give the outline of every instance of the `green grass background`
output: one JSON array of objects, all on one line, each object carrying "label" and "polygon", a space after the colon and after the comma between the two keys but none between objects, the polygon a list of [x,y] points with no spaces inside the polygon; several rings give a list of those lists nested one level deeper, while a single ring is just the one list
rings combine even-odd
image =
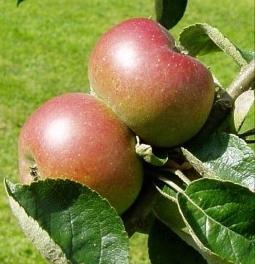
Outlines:
[{"label": "green grass background", "polygon": [[[28,115],[43,102],[51,97],[65,92],[80,91],[86,92],[89,85],[87,77],[87,63],[89,54],[98,37],[112,25],[124,19],[137,16],[154,17],[153,0],[100,0],[60,0],[27,0],[17,9],[15,0],[0,0],[0,183],[0,264],[40,264],[45,262],[24,235],[20,229],[9,208],[2,182],[5,177],[14,181],[18,181],[17,160],[17,138],[21,127]],[[253,0],[234,1],[230,0],[190,0],[183,20],[171,31],[176,38],[183,27],[196,22],[207,22],[217,27],[236,44],[243,49],[254,49],[254,5]],[[208,64],[223,84],[227,85],[238,71],[238,67],[228,57],[221,54],[215,54],[201,59]],[[131,264],[150,264],[146,250],[146,235],[135,235],[131,240]]]}]

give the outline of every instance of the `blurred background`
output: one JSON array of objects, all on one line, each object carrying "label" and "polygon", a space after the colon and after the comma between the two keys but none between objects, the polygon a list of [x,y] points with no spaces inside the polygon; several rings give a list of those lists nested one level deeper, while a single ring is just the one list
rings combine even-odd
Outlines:
[{"label": "blurred background", "polygon": [[[20,128],[26,119],[38,106],[51,97],[67,92],[78,91],[87,92],[89,87],[87,75],[87,61],[92,48],[99,36],[113,25],[127,18],[141,16],[154,18],[154,0],[74,0],[70,1],[64,0],[26,0],[17,8],[15,0],[0,0],[0,183],[0,264],[39,264],[46,263],[21,231],[16,220],[11,214],[3,186],[3,179],[7,178],[17,182],[18,178],[17,161],[17,140]],[[206,22],[216,27],[242,49],[254,50],[254,4],[253,0],[234,1],[230,0],[190,0],[185,14],[181,22],[171,31],[177,40],[178,36],[184,26],[198,22]],[[223,85],[227,86],[239,69],[230,58],[218,53],[199,58],[209,66]],[[150,264],[146,248],[147,239],[146,235],[136,234],[131,240],[131,264]]]}]

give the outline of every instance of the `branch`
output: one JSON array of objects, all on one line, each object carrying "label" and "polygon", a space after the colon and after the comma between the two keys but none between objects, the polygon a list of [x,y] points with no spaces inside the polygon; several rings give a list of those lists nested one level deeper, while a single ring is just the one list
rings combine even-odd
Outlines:
[{"label": "branch", "polygon": [[251,129],[241,134],[239,134],[239,137],[244,138],[255,135],[255,128]]},{"label": "branch", "polygon": [[231,83],[228,89],[227,88],[228,93],[233,100],[236,100],[238,96],[250,88],[254,82],[255,78],[255,60],[253,59],[248,65],[244,67],[244,68],[240,73],[238,77]]}]

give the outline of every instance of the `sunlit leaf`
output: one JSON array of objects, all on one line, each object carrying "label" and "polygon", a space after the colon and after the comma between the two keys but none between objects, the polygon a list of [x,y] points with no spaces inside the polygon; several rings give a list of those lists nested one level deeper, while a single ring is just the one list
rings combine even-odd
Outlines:
[{"label": "sunlit leaf", "polygon": [[255,191],[255,155],[253,151],[246,143],[246,142],[235,135],[223,133],[215,133],[199,144],[197,143],[188,149],[190,150],[182,148],[183,153],[188,160],[201,175],[205,177],[227,180],[240,184],[248,188],[252,191]]},{"label": "sunlit leaf", "polygon": [[241,66],[246,66],[247,62],[238,48],[216,28],[209,25],[205,23],[199,23],[186,27],[181,33],[179,39],[180,43],[188,52],[190,56],[204,55],[213,52],[222,51],[228,55],[233,58],[236,63]]}]

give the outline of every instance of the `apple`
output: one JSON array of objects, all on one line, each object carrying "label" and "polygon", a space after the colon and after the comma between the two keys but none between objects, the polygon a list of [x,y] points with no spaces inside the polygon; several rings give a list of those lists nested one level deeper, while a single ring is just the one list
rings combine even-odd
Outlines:
[{"label": "apple", "polygon": [[185,142],[195,135],[201,128],[205,122],[211,109],[214,98],[214,84],[212,76],[209,70],[195,58],[182,54],[176,51],[173,38],[163,27],[153,20],[144,18],[133,18],[116,25],[104,34],[96,44],[90,55],[88,73],[92,92],[106,103],[119,117],[122,121],[147,143],[159,147],[172,147]]},{"label": "apple", "polygon": [[108,200],[115,207],[119,214],[123,213],[133,203],[141,189],[143,174],[142,164],[135,152],[135,137],[125,124],[121,122],[111,109],[107,107],[104,103],[92,96],[80,93],[69,93],[54,98],[50,100],[37,109],[26,122],[21,130],[19,141],[19,170],[22,183],[28,184],[34,181],[49,178],[64,178],[73,180],[84,184],[95,190]]}]

